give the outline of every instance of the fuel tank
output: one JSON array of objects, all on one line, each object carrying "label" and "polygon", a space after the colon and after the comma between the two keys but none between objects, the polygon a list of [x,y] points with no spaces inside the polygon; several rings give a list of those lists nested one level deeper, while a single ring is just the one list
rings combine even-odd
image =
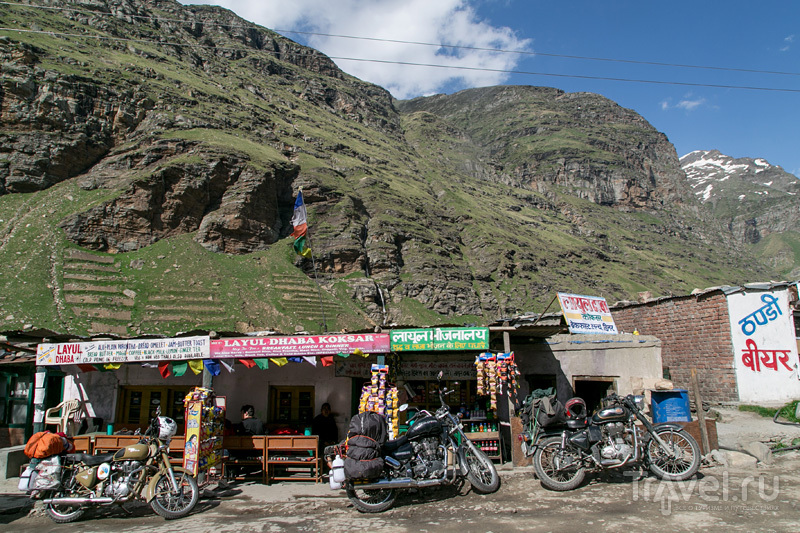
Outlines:
[{"label": "fuel tank", "polygon": [[620,406],[613,406],[598,411],[592,415],[592,422],[595,424],[601,424],[613,422],[624,422],[629,418],[630,414],[627,408]]},{"label": "fuel tank", "polygon": [[124,461],[133,460],[138,461],[147,459],[149,452],[149,445],[144,443],[138,443],[136,444],[128,445],[117,451],[114,455],[114,461]]},{"label": "fuel tank", "polygon": [[431,436],[436,436],[440,434],[442,430],[442,426],[439,420],[432,416],[426,416],[415,421],[406,434],[409,440],[413,440]]}]

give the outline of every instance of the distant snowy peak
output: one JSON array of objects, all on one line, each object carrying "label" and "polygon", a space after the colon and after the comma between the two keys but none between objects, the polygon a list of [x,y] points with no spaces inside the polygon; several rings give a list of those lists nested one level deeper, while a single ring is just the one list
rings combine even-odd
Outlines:
[{"label": "distant snowy peak", "polygon": [[795,176],[785,171],[779,166],[771,165],[766,159],[736,158],[725,155],[716,150],[707,151],[699,150],[685,155],[679,159],[689,183],[700,200],[705,203],[710,201],[714,202],[721,198],[736,198],[741,202],[767,197],[780,197],[800,194],[800,180]]}]

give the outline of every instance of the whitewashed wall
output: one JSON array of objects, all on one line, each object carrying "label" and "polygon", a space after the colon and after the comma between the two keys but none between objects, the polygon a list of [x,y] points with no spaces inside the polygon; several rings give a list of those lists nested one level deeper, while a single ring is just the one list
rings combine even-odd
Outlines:
[{"label": "whitewashed wall", "polygon": [[733,348],[733,359],[739,393],[739,400],[744,403],[778,403],[800,398],[800,382],[798,378],[798,355],[792,311],[789,306],[789,289],[768,291],[754,291],[734,293],[727,297]]}]

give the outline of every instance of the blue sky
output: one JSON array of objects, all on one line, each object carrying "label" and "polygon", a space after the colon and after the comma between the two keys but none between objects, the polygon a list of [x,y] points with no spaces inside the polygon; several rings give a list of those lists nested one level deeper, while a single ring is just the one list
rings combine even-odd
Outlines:
[{"label": "blue sky", "polygon": [[[728,156],[762,158],[800,177],[800,0],[725,1],[675,0],[666,3],[643,0],[294,0],[287,2],[272,0],[180,0],[184,3],[207,3],[225,6],[248,20],[280,32],[290,38],[326,53],[346,72],[386,88],[397,98],[452,92],[471,87],[510,84],[556,87],[567,92],[595,92],[639,113],[674,143],[679,157],[693,150],[719,150]],[[422,43],[442,43],[463,48],[438,48],[434,46],[293,33],[289,30]],[[393,62],[453,65],[460,70],[402,65]],[[589,78],[618,78],[686,84],[625,82]],[[797,92],[738,89],[718,86],[740,86],[792,90]],[[715,68],[687,68],[643,63],[657,63]],[[491,52],[485,49],[515,50],[523,54]],[[377,60],[383,62],[355,61],[344,58]],[[740,70],[790,73],[745,72]],[[498,72],[514,71],[538,74]]]}]

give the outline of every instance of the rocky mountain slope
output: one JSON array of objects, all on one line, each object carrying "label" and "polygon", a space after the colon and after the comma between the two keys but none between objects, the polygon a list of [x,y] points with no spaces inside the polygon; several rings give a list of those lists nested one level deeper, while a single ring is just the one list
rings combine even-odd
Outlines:
[{"label": "rocky mountain slope", "polygon": [[[43,8],[41,4],[0,5],[0,19],[14,31],[0,32],[0,329],[43,327],[71,333],[171,333],[193,329],[309,331],[356,329],[391,324],[481,323],[518,313],[543,310],[557,290],[601,295],[610,300],[634,298],[638,292],[684,293],[696,287],[767,279],[773,271],[748,257],[746,249],[705,214],[685,181],[673,145],[640,116],[600,96],[533,87],[494,87],[397,103],[384,89],[347,76],[323,55],[214,6],[183,6],[171,0],[74,0]],[[300,258],[291,251],[290,224],[294,194],[302,186],[308,209],[313,260]]]},{"label": "rocky mountain slope", "polygon": [[680,158],[681,166],[698,199],[712,210],[712,214],[723,223],[737,240],[753,245],[756,254],[788,279],[797,279],[800,275],[800,224],[800,179],[763,159],[740,158],[736,159],[714,151],[694,151]]}]

